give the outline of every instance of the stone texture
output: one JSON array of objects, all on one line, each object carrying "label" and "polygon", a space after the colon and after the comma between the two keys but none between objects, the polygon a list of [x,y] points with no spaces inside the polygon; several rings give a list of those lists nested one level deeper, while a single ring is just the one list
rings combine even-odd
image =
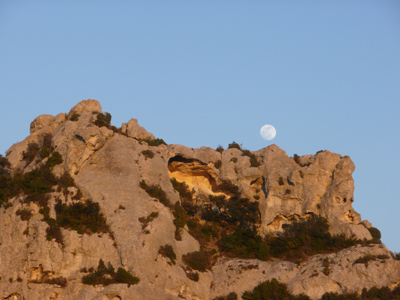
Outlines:
[{"label": "stone texture", "polygon": [[[251,167],[250,158],[237,149],[228,149],[220,153],[208,147],[196,149],[178,145],[149,146],[140,140],[155,138],[133,119],[121,126],[122,135],[104,127],[100,128],[93,124],[102,108],[97,100],[87,100],[79,103],[66,114],[38,116],[31,124],[31,134],[23,141],[12,146],[7,153],[12,172],[32,170],[38,166],[35,160],[28,166],[21,156],[31,142],[40,143],[46,133],[52,133],[52,146],[63,156],[63,163],[55,167],[54,172],[59,175],[67,170],[86,199],[99,203],[113,234],[83,234],[63,229],[64,246],[46,239],[47,224],[42,219],[38,205],[25,203],[22,195],[9,200],[12,206],[7,209],[0,207],[0,299],[210,299],[233,291],[240,295],[263,281],[275,278],[288,285],[289,290],[295,294],[304,293],[317,300],[326,291],[351,291],[360,292],[363,287],[393,285],[400,282],[400,261],[393,260],[385,246],[353,247],[330,255],[316,255],[299,265],[290,262],[277,260],[267,261],[221,258],[211,270],[200,274],[198,283],[187,278],[183,269],[182,255],[200,249],[199,244],[184,228],[181,241],[176,240],[172,211],[138,187],[141,180],[162,187],[172,204],[180,200],[170,181],[173,177],[188,184],[198,205],[208,201],[208,196],[225,194],[217,187],[222,183],[230,183],[238,186],[242,195],[260,204],[261,214],[260,235],[281,232],[283,224],[290,222],[291,217],[299,218],[314,214],[328,218],[331,234],[342,234],[368,240],[372,238],[368,230],[372,225],[352,209],[354,186],[352,176],[355,166],[349,157],[325,151],[293,159],[275,144],[253,153],[261,164],[257,167]],[[97,267],[99,259],[112,263],[115,268],[122,266],[140,278],[140,284],[128,287],[124,284],[94,287],[81,284],[82,268]],[[45,276],[64,277],[69,281],[66,288],[36,282]],[[176,266],[158,253],[159,247],[169,243],[177,255]],[[353,263],[358,258],[367,255],[389,255],[389,259],[373,261],[367,265]],[[58,198],[69,203],[73,201],[61,192],[53,191],[49,203],[52,208]],[[15,213],[22,208],[30,208],[33,214],[29,221],[23,221]],[[153,212],[159,215],[143,229],[139,219]],[[327,257],[330,262],[330,274],[324,274],[322,262]],[[145,157],[145,150],[153,152],[154,158]],[[76,121],[69,120],[74,114],[79,116]],[[55,218],[53,207],[49,214]],[[77,193],[73,187],[70,193]],[[220,160],[221,166],[215,167]]]},{"label": "stone texture", "polygon": [[137,139],[150,140],[154,140],[155,138],[153,134],[148,132],[142,127],[138,124],[138,120],[136,119],[132,119],[127,123],[123,123],[121,128],[121,132],[125,133],[128,136]]}]

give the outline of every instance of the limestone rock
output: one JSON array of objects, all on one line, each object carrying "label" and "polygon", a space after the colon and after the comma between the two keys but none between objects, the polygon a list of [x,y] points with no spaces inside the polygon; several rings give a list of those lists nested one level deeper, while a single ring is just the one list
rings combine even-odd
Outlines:
[{"label": "limestone rock", "polygon": [[[360,291],[373,286],[392,286],[400,282],[400,261],[393,260],[384,245],[355,246],[336,253],[315,255],[298,264],[276,259],[269,261],[220,257],[210,271],[200,272],[198,282],[187,277],[187,267],[181,256],[200,249],[200,244],[189,232],[187,227],[181,228],[181,238],[177,241],[173,210],[141,188],[141,182],[160,187],[165,193],[171,206],[182,200],[170,181],[172,177],[187,184],[193,195],[193,205],[210,206],[209,196],[231,196],[234,192],[221,188],[222,184],[237,187],[240,196],[259,203],[261,218],[260,235],[281,233],[285,223],[312,215],[324,216],[329,223],[331,233],[368,240],[372,238],[368,228],[373,226],[352,209],[354,182],[352,176],[355,166],[349,157],[325,151],[312,155],[290,157],[275,144],[254,152],[253,160],[239,149],[227,149],[221,153],[208,147],[196,149],[178,145],[150,146],[142,140],[155,140],[154,135],[148,132],[134,118],[122,125],[121,134],[105,127],[98,127],[94,123],[102,109],[97,100],[85,100],[80,102],[66,114],[38,116],[31,124],[31,134],[23,141],[14,145],[6,152],[12,173],[32,171],[47,162],[38,154],[30,164],[21,159],[30,142],[41,146],[45,134],[51,134],[51,147],[62,156],[63,161],[51,171],[58,176],[68,173],[74,179],[76,186],[65,190],[56,187],[48,194],[49,218],[57,219],[55,204],[59,201],[70,205],[88,200],[98,204],[112,233],[97,232],[91,235],[64,228],[60,229],[64,240],[62,245],[48,235],[49,225],[43,218],[43,207],[29,200],[22,194],[9,199],[9,205],[0,207],[0,298],[5,299],[194,299],[209,299],[235,292],[240,296],[244,291],[253,289],[258,283],[275,278],[286,285],[293,294],[305,293],[315,300],[326,292]],[[85,269],[96,268],[101,258],[106,264],[110,262],[115,268],[122,267],[141,279],[138,285],[117,284],[93,286],[82,284]],[[175,263],[159,253],[159,248],[169,244],[176,255]],[[365,254],[377,258],[365,265],[354,262]],[[45,280],[65,278],[67,285],[47,284]],[[23,220],[18,212],[25,209],[33,215],[27,220]],[[81,200],[73,199],[79,191],[83,195]],[[150,215],[157,216],[145,221]]]},{"label": "limestone rock", "polygon": [[123,123],[121,129],[122,132],[126,134],[130,137],[137,139],[150,140],[154,140],[155,138],[153,134],[148,132],[142,127],[138,124],[138,120],[133,118],[127,123]]}]

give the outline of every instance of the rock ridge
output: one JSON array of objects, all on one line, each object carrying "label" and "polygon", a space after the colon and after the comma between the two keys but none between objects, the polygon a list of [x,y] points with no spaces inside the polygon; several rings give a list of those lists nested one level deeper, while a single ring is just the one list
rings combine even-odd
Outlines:
[{"label": "rock ridge", "polygon": [[[290,292],[297,295],[303,293],[317,300],[326,292],[360,292],[364,288],[389,286],[393,288],[400,283],[400,262],[380,243],[366,243],[375,239],[373,226],[352,208],[354,181],[352,177],[355,167],[350,158],[325,150],[312,155],[290,157],[275,144],[251,153],[235,147],[219,151],[208,147],[190,148],[180,145],[168,145],[139,125],[136,118],[122,124],[120,130],[110,124],[111,115],[103,112],[99,101],[90,99],[79,102],[67,113],[39,116],[31,122],[29,137],[8,149],[6,157],[10,165],[1,166],[7,176],[28,176],[33,171],[47,168],[59,181],[44,197],[38,192],[33,196],[22,193],[10,196],[0,208],[0,299],[212,299],[234,292],[240,297],[246,290],[252,290],[258,283],[275,278],[287,285]],[[317,216],[327,220],[330,234],[356,239],[365,242],[336,252],[316,254],[298,262],[274,258],[264,260],[252,258],[236,258],[223,255],[214,258],[214,264],[203,273],[187,265],[188,254],[205,250],[200,238],[193,236],[190,222],[179,227],[179,207],[185,207],[184,196],[174,185],[174,180],[187,187],[194,207],[204,208],[202,218],[206,212],[224,214],[224,206],[219,206],[209,199],[247,199],[248,207],[259,207],[259,215],[254,223],[260,238],[283,235],[288,225]],[[63,244],[59,243],[48,231],[59,221],[60,208],[57,203],[76,209],[89,201],[96,203],[110,230],[91,232],[83,225],[78,230],[60,226]],[[81,282],[86,270],[97,267],[100,260],[137,276],[140,280],[138,284],[87,285]],[[372,257],[385,257],[366,264],[354,263],[357,259],[368,255]],[[323,261],[329,261],[329,272],[324,271]],[[159,249],[172,249],[173,255]],[[203,218],[198,226],[208,224]],[[32,152],[33,159],[29,161],[26,157]],[[66,181],[75,183],[64,187]],[[23,211],[30,217],[22,218]],[[67,283],[63,287],[61,277]],[[59,156],[57,163],[51,164]]]}]

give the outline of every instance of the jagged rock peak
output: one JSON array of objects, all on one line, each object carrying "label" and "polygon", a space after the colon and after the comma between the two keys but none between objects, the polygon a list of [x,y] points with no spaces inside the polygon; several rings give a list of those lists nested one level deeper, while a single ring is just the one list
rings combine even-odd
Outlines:
[{"label": "jagged rock peak", "polygon": [[77,114],[81,114],[85,112],[92,112],[90,113],[97,112],[101,112],[102,110],[102,108],[100,102],[96,100],[92,99],[87,99],[89,100],[83,100],[74,106],[70,111],[68,115],[71,115],[75,113]]},{"label": "jagged rock peak", "polygon": [[[88,99],[80,102],[67,113],[39,116],[31,124],[31,134],[24,140],[12,146],[7,153],[9,164],[1,160],[0,172],[7,184],[0,185],[0,259],[0,299],[83,299],[135,299],[208,300],[234,292],[240,297],[245,290],[252,290],[258,283],[275,278],[286,285],[293,294],[303,293],[317,300],[326,292],[360,292],[364,288],[388,286],[392,288],[400,283],[400,261],[394,259],[385,246],[375,242],[380,232],[352,208],[354,184],[352,176],[355,167],[351,158],[324,150],[316,154],[290,157],[275,144],[253,152],[232,147],[228,149],[191,148],[180,145],[166,145],[132,119],[118,129],[110,124],[110,116],[102,115],[100,102]],[[286,228],[306,220],[317,220],[320,252],[311,249],[314,239],[307,231],[297,235],[307,243],[306,251],[298,240],[272,244],[280,237],[285,237]],[[130,286],[116,281],[114,268],[125,270],[141,279]],[[360,239],[357,245],[346,244],[351,236]],[[102,228],[90,229],[96,220],[102,220]],[[342,235],[337,245],[332,243],[331,235]],[[203,264],[202,269],[189,263],[194,261]],[[97,268],[102,270],[102,276],[93,271]],[[301,255],[297,263],[293,262],[296,255]],[[87,220],[96,211],[97,217]],[[17,174],[15,182],[10,174]]]}]

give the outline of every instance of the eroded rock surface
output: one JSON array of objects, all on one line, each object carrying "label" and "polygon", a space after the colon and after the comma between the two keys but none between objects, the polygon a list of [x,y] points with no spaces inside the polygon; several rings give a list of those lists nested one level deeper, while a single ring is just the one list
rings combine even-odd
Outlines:
[{"label": "eroded rock surface", "polygon": [[[182,255],[199,250],[200,243],[183,227],[180,241],[175,238],[174,216],[169,208],[147,193],[139,186],[142,181],[162,188],[172,205],[181,200],[171,183],[171,177],[187,184],[192,192],[197,205],[207,205],[208,196],[231,195],[228,191],[221,188],[222,183],[237,186],[241,195],[259,203],[261,218],[258,231],[261,235],[281,233],[284,225],[292,220],[315,215],[322,216],[328,220],[331,233],[368,240],[372,238],[369,229],[372,225],[352,209],[354,185],[352,176],[355,166],[349,157],[325,151],[296,158],[289,157],[275,144],[253,153],[261,165],[252,166],[250,158],[237,149],[227,149],[221,153],[207,147],[195,149],[177,145],[150,146],[143,140],[155,140],[154,135],[148,132],[133,119],[123,124],[119,132],[93,124],[102,110],[100,103],[95,100],[87,100],[79,103],[66,114],[38,116],[31,124],[31,134],[23,141],[12,146],[7,152],[11,173],[24,172],[37,168],[47,160],[28,162],[22,158],[30,143],[40,144],[46,134],[51,134],[52,149],[61,154],[63,162],[52,169],[54,174],[60,175],[66,172],[74,179],[76,186],[67,192],[54,189],[49,196],[50,217],[55,218],[54,205],[59,201],[71,204],[77,202],[72,197],[80,192],[83,198],[98,203],[112,233],[80,234],[73,230],[61,229],[64,240],[63,245],[45,237],[49,225],[44,221],[40,205],[26,202],[23,194],[9,200],[10,207],[0,207],[0,299],[210,299],[233,292],[240,294],[255,287],[258,283],[274,278],[288,285],[289,290],[295,294],[304,293],[317,300],[325,292],[360,291],[365,287],[394,285],[400,282],[400,261],[395,261],[383,244],[367,247],[356,246],[332,254],[316,255],[299,264],[275,259],[271,261],[225,258],[220,258],[211,270],[199,273],[199,281],[188,279]],[[139,284],[130,286],[124,284],[92,287],[81,282],[85,270],[96,268],[100,259],[116,268],[122,267],[141,279]],[[357,258],[366,255],[386,255],[387,259],[373,261],[367,265],[354,263]],[[176,264],[159,253],[160,246],[171,245],[176,255]],[[31,210],[32,215],[29,220],[22,220],[17,212],[23,209]],[[45,283],[61,277],[67,279],[66,287]],[[158,216],[144,226],[141,220],[156,212]],[[323,267],[323,259],[329,259],[329,273]]]}]

